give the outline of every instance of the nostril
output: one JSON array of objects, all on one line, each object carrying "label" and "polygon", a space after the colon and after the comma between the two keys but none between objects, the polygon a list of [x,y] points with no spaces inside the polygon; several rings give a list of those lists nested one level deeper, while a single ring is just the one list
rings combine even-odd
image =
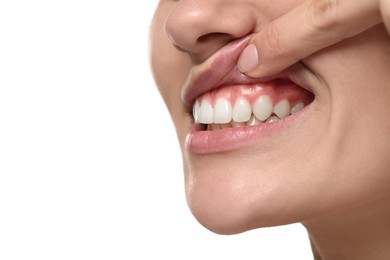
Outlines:
[{"label": "nostril", "polygon": [[204,61],[217,51],[222,47],[235,40],[237,38],[233,36],[234,35],[223,33],[219,33],[215,32],[217,33],[211,33],[205,34],[199,37],[196,41],[195,47],[191,50],[193,50],[192,54],[192,58],[195,63],[199,63]]},{"label": "nostril", "polygon": [[201,36],[197,39],[198,43],[202,43],[216,41],[220,42],[227,43],[234,40],[235,38],[234,36],[229,34],[223,33],[219,33],[215,32],[217,33],[209,33]]}]

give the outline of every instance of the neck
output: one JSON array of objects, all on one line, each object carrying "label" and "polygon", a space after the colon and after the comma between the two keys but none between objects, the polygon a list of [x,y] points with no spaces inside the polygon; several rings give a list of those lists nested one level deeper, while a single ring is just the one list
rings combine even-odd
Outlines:
[{"label": "neck", "polygon": [[381,259],[390,259],[390,198],[364,206],[359,208],[309,221],[303,223],[308,232],[311,243],[314,256],[316,260],[339,260],[352,259],[356,260]]}]

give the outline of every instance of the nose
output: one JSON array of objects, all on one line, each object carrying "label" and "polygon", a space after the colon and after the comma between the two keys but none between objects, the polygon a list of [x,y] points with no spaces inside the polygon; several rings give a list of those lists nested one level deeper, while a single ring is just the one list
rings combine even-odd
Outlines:
[{"label": "nose", "polygon": [[165,26],[165,30],[170,40],[175,47],[182,51],[189,53],[195,62],[202,62],[223,46],[235,39],[246,36],[254,30],[256,23],[256,18],[251,16],[252,11],[249,5],[243,4],[243,0],[181,0],[176,3],[166,19]]}]

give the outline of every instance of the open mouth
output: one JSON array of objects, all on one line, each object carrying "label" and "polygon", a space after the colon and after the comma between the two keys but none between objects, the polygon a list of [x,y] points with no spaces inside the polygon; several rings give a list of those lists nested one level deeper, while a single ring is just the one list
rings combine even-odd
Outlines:
[{"label": "open mouth", "polygon": [[214,89],[200,96],[195,100],[192,111],[195,124],[197,125],[197,130],[204,131],[215,131],[227,128],[234,128],[252,126],[276,122],[298,112],[313,101],[314,95],[310,92],[300,87],[288,79],[277,79],[269,82],[245,85],[237,85],[225,86]]},{"label": "open mouth", "polygon": [[291,128],[293,122],[308,110],[309,106],[315,99],[310,84],[302,76],[302,72],[307,70],[300,62],[283,71],[270,77],[258,79],[248,77],[239,71],[236,64],[239,55],[248,42],[248,38],[243,38],[227,45],[203,63],[193,67],[189,76],[182,89],[182,99],[187,111],[192,113],[193,121],[186,138],[186,148],[192,153],[202,154],[223,152],[238,148],[254,142],[272,140],[279,137],[282,129],[287,134]]}]

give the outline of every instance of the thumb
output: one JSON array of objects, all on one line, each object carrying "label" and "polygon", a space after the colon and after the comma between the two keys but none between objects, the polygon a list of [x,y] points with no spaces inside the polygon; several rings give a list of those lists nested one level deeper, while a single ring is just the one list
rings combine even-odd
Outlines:
[{"label": "thumb", "polygon": [[[379,10],[379,0],[346,0],[340,1],[318,0],[305,1],[305,2],[286,14],[275,20],[254,36],[239,58],[237,64],[240,71],[251,77],[258,78],[270,76],[279,72],[302,59],[319,50],[362,32],[381,22],[381,16]],[[388,6],[389,0],[382,0]]]}]

